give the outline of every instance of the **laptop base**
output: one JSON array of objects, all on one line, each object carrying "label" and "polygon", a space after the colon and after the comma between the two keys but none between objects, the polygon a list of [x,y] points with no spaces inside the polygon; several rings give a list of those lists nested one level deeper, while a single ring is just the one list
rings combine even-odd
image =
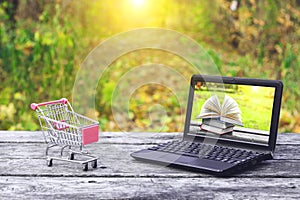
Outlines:
[{"label": "laptop base", "polygon": [[259,162],[266,160],[272,159],[272,156],[270,154],[266,154],[248,162],[244,162],[239,164],[229,163],[206,159],[199,157],[195,157],[164,152],[155,151],[146,149],[145,149],[132,153],[131,156],[137,160],[150,163],[162,165],[164,166],[177,168],[186,170],[191,171],[208,173],[217,176],[225,176],[229,174],[234,174],[239,172],[242,170],[253,167],[255,165]]}]

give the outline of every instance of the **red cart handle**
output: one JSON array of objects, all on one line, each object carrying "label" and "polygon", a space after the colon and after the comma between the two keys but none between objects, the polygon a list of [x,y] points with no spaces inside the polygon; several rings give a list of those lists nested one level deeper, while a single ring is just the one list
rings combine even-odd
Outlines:
[{"label": "red cart handle", "polygon": [[67,100],[69,99],[63,98],[59,100],[57,100],[46,102],[39,103],[37,104],[38,103],[33,103],[30,105],[31,109],[35,111],[38,107],[47,105],[56,104],[62,103],[65,104],[69,101]]}]

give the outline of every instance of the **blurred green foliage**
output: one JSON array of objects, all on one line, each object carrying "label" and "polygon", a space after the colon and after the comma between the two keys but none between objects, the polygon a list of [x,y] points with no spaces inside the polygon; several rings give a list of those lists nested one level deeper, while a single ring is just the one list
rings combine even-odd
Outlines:
[{"label": "blurred green foliage", "polygon": [[[0,0],[0,129],[17,130],[35,130],[39,129],[35,116],[29,108],[30,102],[39,102],[66,97],[72,100],[72,90],[76,74],[80,65],[89,52],[98,44],[109,37],[120,32],[143,27],[160,27],[172,29],[187,35],[199,42],[208,52],[213,59],[223,75],[263,78],[282,79],[285,85],[280,127],[281,131],[289,131],[300,132],[300,93],[299,86],[300,62],[299,58],[300,44],[300,9],[299,1],[293,0],[282,1],[276,0],[268,0],[264,1],[254,0],[237,1],[231,0],[194,1],[190,0],[146,0],[142,1],[126,0],[113,0],[109,1],[99,0],[92,1],[48,0]],[[110,104],[112,93],[119,77],[135,66],[156,61],[160,62],[168,60],[165,64],[176,68],[184,67],[188,68],[188,64],[177,56],[149,50],[125,55],[115,61],[101,79],[97,89],[96,103],[99,120],[106,131],[114,131],[119,129],[112,116]],[[138,105],[145,103],[150,99],[152,102],[163,101],[165,107],[169,108],[164,131],[177,131],[182,130],[182,120],[178,116],[182,113],[174,96],[168,94],[168,89],[150,85],[138,89],[133,96],[129,107],[131,119],[142,129],[147,129],[149,122],[146,115]],[[188,71],[184,76],[188,76],[194,72]],[[238,2],[237,7],[233,6],[233,2]],[[153,90],[158,93],[153,96]]]}]

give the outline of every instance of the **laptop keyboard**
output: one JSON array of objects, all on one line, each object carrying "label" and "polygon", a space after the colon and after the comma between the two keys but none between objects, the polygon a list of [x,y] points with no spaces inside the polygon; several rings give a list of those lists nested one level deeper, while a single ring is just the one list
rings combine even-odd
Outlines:
[{"label": "laptop keyboard", "polygon": [[225,162],[238,164],[245,161],[249,161],[256,157],[260,157],[264,155],[263,153],[246,150],[227,147],[215,146],[207,144],[195,143],[187,141],[170,141],[172,142],[164,143],[153,147],[147,148],[150,150],[166,152],[172,153],[197,157],[213,160]]}]

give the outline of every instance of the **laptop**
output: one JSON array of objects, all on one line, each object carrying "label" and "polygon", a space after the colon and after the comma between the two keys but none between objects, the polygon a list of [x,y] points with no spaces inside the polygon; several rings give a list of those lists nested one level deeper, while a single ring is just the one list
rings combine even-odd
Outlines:
[{"label": "laptop", "polygon": [[277,80],[270,80],[230,77],[226,77],[202,75],[193,75],[190,84],[183,138],[180,140],[174,140],[132,153],[131,156],[137,160],[190,170],[194,170],[209,173],[216,175],[225,175],[239,172],[264,160],[272,159],[275,148],[278,128],[283,85],[281,81]]}]

